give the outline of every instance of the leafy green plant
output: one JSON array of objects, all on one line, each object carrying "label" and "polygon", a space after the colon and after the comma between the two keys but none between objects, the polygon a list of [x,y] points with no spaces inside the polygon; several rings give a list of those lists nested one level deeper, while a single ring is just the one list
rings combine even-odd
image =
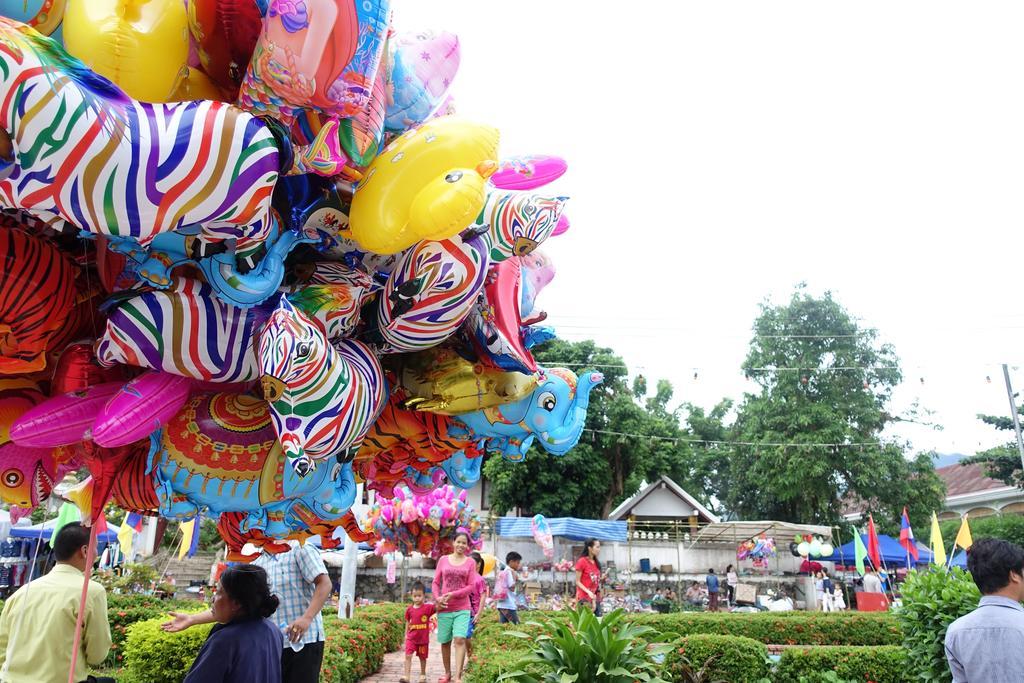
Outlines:
[{"label": "leafy green plant", "polygon": [[902,589],[902,606],[896,613],[904,634],[903,643],[908,655],[909,670],[914,671],[918,680],[923,681],[947,683],[953,679],[945,658],[944,641],[947,628],[956,619],[967,614],[977,607],[980,596],[980,592],[969,574],[958,568],[932,568],[921,571],[910,571]]},{"label": "leafy green plant", "polygon": [[851,680],[860,682],[869,681],[876,683],[902,683],[907,680],[905,671],[911,670],[907,662],[907,652],[900,646],[837,646],[802,648],[789,648],[783,651],[773,677],[774,683],[844,683]]},{"label": "leafy green plant", "polygon": [[[512,680],[522,683],[629,683],[637,681],[652,683],[666,683],[658,675],[658,668],[652,658],[662,656],[671,651],[672,646],[664,643],[648,645],[644,637],[653,630],[649,627],[632,624],[624,621],[625,612],[620,609],[598,618],[587,608],[580,607],[570,613],[567,621],[548,619],[543,622],[530,622],[542,629],[534,647],[520,661],[521,669],[500,675],[497,681]],[[531,634],[511,631],[510,635],[526,639],[534,639]],[[542,672],[533,673],[525,668],[533,664]]]},{"label": "leafy green plant", "polygon": [[676,660],[672,672],[672,680],[681,683],[729,683],[723,679],[713,679],[711,669],[719,657],[719,654],[712,655],[699,669],[684,655],[679,655]]},{"label": "leafy green plant", "polygon": [[672,645],[672,650],[665,659],[664,673],[674,681],[727,681],[731,683],[754,683],[768,676],[767,649],[764,644],[746,637],[704,634],[696,634],[677,639]]},{"label": "leafy green plant", "polygon": [[150,566],[136,563],[125,565],[121,574],[117,575],[110,572],[101,572],[96,575],[96,580],[110,593],[138,593],[152,589],[155,585],[158,578],[157,570]]}]

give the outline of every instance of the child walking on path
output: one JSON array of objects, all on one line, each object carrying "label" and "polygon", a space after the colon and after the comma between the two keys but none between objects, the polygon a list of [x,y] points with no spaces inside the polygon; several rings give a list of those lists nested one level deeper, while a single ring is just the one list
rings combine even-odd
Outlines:
[{"label": "child walking on path", "polygon": [[420,683],[426,683],[426,667],[429,654],[430,630],[430,618],[435,614],[435,608],[433,604],[425,603],[425,586],[418,581],[412,584],[410,593],[413,604],[405,611],[406,628],[405,643],[405,669],[404,676],[399,679],[400,683],[409,683],[411,674],[411,667],[413,655],[417,656],[420,661]]},{"label": "child walking on path", "polygon": [[[506,555],[506,568],[500,571],[495,581],[495,590],[493,596],[497,603],[496,605],[499,613],[499,623],[508,623],[519,624],[517,594],[514,592],[522,558],[519,553],[512,551]],[[518,578],[525,579],[525,575],[520,575]]]}]

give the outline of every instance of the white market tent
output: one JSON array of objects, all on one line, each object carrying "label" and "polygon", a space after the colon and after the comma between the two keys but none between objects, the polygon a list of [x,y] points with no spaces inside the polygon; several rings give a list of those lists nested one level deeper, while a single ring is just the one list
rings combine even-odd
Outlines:
[{"label": "white market tent", "polygon": [[707,524],[690,537],[689,547],[700,545],[733,545],[756,538],[762,534],[777,539],[791,539],[797,535],[810,534],[828,539],[832,539],[832,527],[823,525],[802,524],[774,521],[730,521]]}]

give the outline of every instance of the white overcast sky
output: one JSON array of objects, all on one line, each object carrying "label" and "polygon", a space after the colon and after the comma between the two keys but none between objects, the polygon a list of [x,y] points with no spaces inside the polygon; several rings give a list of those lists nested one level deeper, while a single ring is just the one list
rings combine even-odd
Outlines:
[{"label": "white overcast sky", "polygon": [[969,453],[1007,440],[975,419],[976,412],[1006,413],[1008,406],[999,363],[1020,366],[1010,377],[1024,391],[1024,309],[1019,302],[1020,258],[1024,241],[1024,4],[983,2],[617,2],[570,0],[395,0],[395,20],[398,30],[447,29],[461,36],[462,65],[452,88],[459,114],[500,127],[503,154],[548,153],[566,157],[571,169],[552,189],[570,196],[571,231],[545,245],[559,272],[540,300],[563,339],[593,338],[621,353],[633,372],[673,380],[677,398],[706,406],[752,389],[740,373],[758,303],[768,296],[782,303],[801,280],[817,293],[829,288],[849,311],[895,346],[907,378],[895,397],[898,411],[917,399],[946,428],[940,432],[909,426],[893,431],[919,449]]}]

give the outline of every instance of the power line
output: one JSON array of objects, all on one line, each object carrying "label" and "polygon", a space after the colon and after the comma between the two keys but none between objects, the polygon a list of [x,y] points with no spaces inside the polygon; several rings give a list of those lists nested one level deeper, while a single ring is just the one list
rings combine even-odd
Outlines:
[{"label": "power line", "polygon": [[593,433],[635,438],[667,441],[677,443],[700,443],[704,444],[767,447],[821,448],[847,448],[882,447],[882,445],[876,442],[832,443],[771,442],[755,442],[712,440],[681,437],[665,437],[632,433],[626,433],[607,430],[584,429],[584,431]]}]

